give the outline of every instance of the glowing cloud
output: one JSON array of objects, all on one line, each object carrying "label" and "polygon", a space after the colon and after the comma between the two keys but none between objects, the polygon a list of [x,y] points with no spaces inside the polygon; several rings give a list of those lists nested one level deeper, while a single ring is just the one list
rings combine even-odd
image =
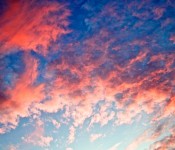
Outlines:
[{"label": "glowing cloud", "polygon": [[0,53],[6,53],[7,51],[11,51],[17,48],[23,49],[25,51],[30,50],[34,50],[40,53],[46,54],[50,45],[50,43],[56,41],[58,37],[69,32],[66,28],[69,23],[66,18],[70,15],[70,11],[66,7],[65,5],[60,4],[55,1],[48,1],[46,0],[41,2],[34,0],[30,1],[20,0],[12,1],[14,0],[8,0],[7,3],[6,9],[1,15],[0,28],[1,26],[0,45]]},{"label": "glowing cloud", "polygon": [[[174,143],[175,95],[175,26],[174,22],[175,6],[171,0],[159,1],[150,0],[140,2],[136,0],[130,1],[115,1],[111,0],[93,1],[66,1],[46,0],[42,1],[38,0],[27,1],[23,0],[10,0],[3,3],[2,7],[0,25],[1,30],[0,41],[0,118],[0,142],[0,149],[5,145],[16,145],[13,140],[8,143],[2,137],[12,135],[11,128],[16,139],[20,139],[17,148],[23,149],[24,145],[30,145],[34,149],[46,148],[63,150],[68,149],[86,149],[133,150],[146,149],[155,150],[172,149],[175,147]],[[34,131],[29,130],[34,126]],[[18,136],[19,129],[21,134]]]}]

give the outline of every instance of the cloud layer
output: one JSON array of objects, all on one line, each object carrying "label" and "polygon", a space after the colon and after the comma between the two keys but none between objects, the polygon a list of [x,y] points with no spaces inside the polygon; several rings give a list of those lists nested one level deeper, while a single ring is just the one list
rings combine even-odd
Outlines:
[{"label": "cloud layer", "polygon": [[1,44],[1,53],[6,53],[7,51],[11,51],[17,48],[23,49],[24,51],[33,50],[43,54],[47,53],[50,43],[56,41],[57,38],[64,34],[68,33],[69,31],[70,30],[66,30],[66,25],[67,27],[69,23],[66,18],[70,15],[70,11],[62,4],[60,4],[56,2],[45,1],[41,2],[34,0],[33,0],[29,2],[21,0],[15,0],[17,1],[10,0],[6,2],[6,9],[1,16],[0,27],[1,25],[1,34],[0,38]]},{"label": "cloud layer", "polygon": [[[74,143],[79,134],[78,130],[87,125],[86,132],[90,132],[97,124],[101,128],[112,125],[115,128],[127,125],[131,126],[135,123],[141,121],[146,116],[150,119],[146,129],[137,137],[132,140],[125,149],[136,149],[144,142],[153,142],[146,148],[160,150],[174,148],[173,142],[174,136],[174,124],[169,121],[174,118],[175,112],[174,105],[175,107],[175,46],[174,13],[174,3],[170,1],[166,1],[158,3],[151,0],[140,2],[136,0],[129,2],[102,1],[100,4],[96,1],[92,2],[88,1],[69,3],[60,2],[54,1],[37,1],[9,0],[4,3],[0,23],[1,32],[0,39],[0,115],[2,119],[0,121],[0,133],[5,134],[12,129],[16,129],[20,123],[20,119],[29,118],[34,122],[40,120],[42,124],[36,124],[36,130],[24,136],[22,143],[34,144],[34,146],[49,147],[53,143],[59,141],[45,132],[45,128],[53,126],[58,130],[64,128],[67,139],[63,138],[66,144],[70,145]],[[103,133],[89,135],[91,144],[97,142],[108,136]],[[110,149],[119,149],[124,141],[117,141],[115,145]],[[165,120],[170,123],[167,126],[163,123]],[[53,113],[60,118],[52,118]],[[164,130],[166,126],[169,131]]]}]

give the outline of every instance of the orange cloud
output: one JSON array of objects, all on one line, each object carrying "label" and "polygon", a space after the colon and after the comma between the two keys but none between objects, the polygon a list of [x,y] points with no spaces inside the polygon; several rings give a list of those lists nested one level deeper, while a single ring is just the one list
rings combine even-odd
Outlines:
[{"label": "orange cloud", "polygon": [[170,98],[169,101],[168,100],[164,109],[164,111],[162,115],[162,117],[165,117],[175,115],[175,96],[174,96]]},{"label": "orange cloud", "polygon": [[36,0],[29,1],[18,0],[14,1],[8,1],[7,4],[7,9],[1,16],[0,24],[1,30],[0,41],[1,45],[0,49],[0,53],[6,53],[8,49],[8,51],[14,50],[15,48],[19,48],[24,50],[25,51],[33,49],[33,50],[46,54],[48,49],[48,47],[52,41],[56,41],[56,39],[60,36],[69,32],[70,31],[65,28],[68,26],[69,22],[68,23],[67,18],[70,14],[70,12],[67,8],[66,10],[66,6],[55,1],[48,1],[46,0],[41,2],[37,2]]},{"label": "orange cloud", "polygon": [[166,150],[173,149],[175,146],[175,141],[174,143],[175,139],[175,134],[171,134],[171,135],[164,137],[162,140],[158,141],[151,145],[150,149],[148,150]]},{"label": "orange cloud", "polygon": [[25,117],[30,116],[30,106],[35,102],[40,102],[44,97],[43,91],[44,87],[44,85],[42,84],[38,85],[34,85],[34,83],[38,75],[37,68],[38,66],[37,61],[30,56],[28,55],[27,54],[24,58],[24,60],[26,63],[26,67],[25,71],[16,82],[15,86],[11,88],[4,92],[8,96],[7,100],[3,101],[1,104],[0,109],[0,113],[2,118],[0,121],[0,123],[4,125],[4,130],[14,128],[16,127],[18,123],[19,117]]},{"label": "orange cloud", "polygon": [[[93,115],[92,107],[101,100],[110,101],[108,102],[115,101],[117,109],[123,110],[116,114],[108,114],[104,111],[100,112],[103,114],[97,114],[92,117],[92,123],[101,123],[101,125],[106,125],[111,119],[116,119],[116,124],[131,123],[133,119],[143,112],[150,114],[155,112],[155,107],[163,107],[164,102],[171,97],[172,86],[170,85],[174,84],[173,72],[171,68],[173,64],[174,54],[164,54],[160,53],[157,55],[153,54],[151,50],[147,47],[147,43],[142,39],[130,41],[128,45],[132,47],[137,46],[144,47],[137,54],[129,59],[123,59],[126,53],[125,50],[122,50],[123,45],[118,45],[118,50],[114,50],[109,48],[113,42],[113,39],[109,37],[110,32],[106,29],[102,29],[94,35],[81,42],[74,43],[64,46],[62,53],[62,56],[52,62],[48,67],[47,73],[54,71],[58,72],[55,76],[56,80],[49,85],[49,95],[51,99],[41,104],[38,104],[38,109],[48,112],[56,112],[61,109],[63,109],[65,105],[72,108],[76,105],[77,109],[68,109],[65,114],[66,117],[72,117],[74,120],[74,126],[82,125],[86,119]],[[84,53],[80,56],[75,56],[75,51],[76,47],[83,47]],[[118,93],[122,94],[121,100],[115,97]],[[148,58],[148,63],[143,66],[143,63]],[[171,81],[165,76],[168,76],[171,75]],[[89,110],[84,113],[83,110]],[[126,52],[130,54],[130,51]],[[105,41],[108,38],[110,39]],[[104,41],[102,44],[101,41]]]},{"label": "orange cloud", "polygon": [[[23,107],[24,111],[23,116],[27,116],[28,110],[28,106],[35,102],[35,109],[50,113],[58,111],[66,106],[73,108],[77,105],[76,109],[67,109],[64,115],[66,117],[72,117],[74,120],[73,125],[76,127],[82,124],[88,117],[92,116],[93,112],[92,107],[101,100],[111,101],[115,101],[117,108],[122,110],[117,115],[119,124],[130,123],[139,114],[143,111],[149,114],[154,112],[154,107],[157,105],[161,105],[166,99],[171,97],[171,93],[172,89],[168,79],[163,75],[172,73],[171,65],[173,64],[174,56],[173,54],[164,55],[160,53],[159,55],[154,55],[147,45],[148,44],[147,39],[135,39],[125,43],[124,45],[115,45],[117,41],[124,37],[113,38],[112,33],[104,27],[97,32],[85,40],[80,42],[68,44],[63,46],[62,56],[50,64],[47,69],[47,77],[52,76],[52,71],[57,72],[55,76],[56,79],[47,85],[48,92],[47,95],[50,99],[40,103],[43,96],[42,94],[43,85],[36,87],[26,81],[27,75],[19,80],[19,84],[11,91],[9,89],[9,95],[15,95],[13,99],[18,99],[21,101],[12,101],[8,102],[10,106],[15,104],[19,107],[23,102],[25,107]],[[65,33],[63,28],[56,28],[57,24],[53,22],[61,17],[65,26],[69,24],[65,19],[71,14],[66,8],[63,12],[63,16],[59,16],[55,15],[58,8],[61,10],[66,7],[54,2],[49,2],[43,3],[33,6],[35,0],[29,3],[18,1],[10,5],[9,12],[4,13],[3,18],[10,18],[13,11],[14,15],[18,10],[17,17],[17,21],[13,20],[13,17],[5,23],[3,25],[5,31],[9,28],[9,34],[12,30],[9,25],[14,24],[17,28],[22,16],[24,19],[22,22],[26,23],[26,16],[24,17],[26,10],[32,9],[31,14],[27,14],[27,18],[32,14],[36,14],[36,17],[31,16],[31,20],[25,27],[25,25],[13,36],[6,36],[11,38],[7,41],[5,45],[16,45],[26,50],[33,49],[39,52],[38,45],[42,45],[45,49],[49,46],[50,39],[56,40],[57,35]],[[106,110],[101,110],[101,112],[92,117],[92,123],[100,123],[104,125],[117,116],[112,112],[110,114],[106,113]],[[125,50],[125,45],[131,47],[139,46],[144,48],[133,56],[130,50]],[[98,15],[103,17],[112,11],[112,17],[116,18],[120,16],[113,12],[113,7],[108,6],[111,8],[105,7],[108,11],[103,11]],[[83,47],[84,53],[80,56],[75,55],[75,48],[79,48]],[[24,101],[20,93],[16,91],[23,91],[27,100]],[[123,95],[120,101],[114,96],[119,93]],[[149,60],[145,66],[141,63],[149,56]],[[24,36],[27,40],[20,42],[17,40]],[[160,60],[166,65],[164,66],[157,66]],[[25,7],[21,10],[15,9],[20,7],[22,3]],[[53,30],[57,33],[52,36],[52,30]],[[132,55],[132,57],[128,59],[128,55]],[[36,71],[34,77],[36,79],[37,73]],[[38,97],[37,101],[32,97]],[[32,34],[25,34],[30,31]],[[173,107],[170,108],[171,112],[173,111]],[[47,25],[48,21],[52,24]],[[35,38],[34,42],[30,40]],[[36,95],[32,93],[36,91]],[[8,103],[4,103],[5,107]],[[173,77],[171,82],[174,82]],[[37,10],[41,7],[40,11]],[[36,38],[36,32],[38,38]],[[84,110],[89,110],[85,112]]]}]

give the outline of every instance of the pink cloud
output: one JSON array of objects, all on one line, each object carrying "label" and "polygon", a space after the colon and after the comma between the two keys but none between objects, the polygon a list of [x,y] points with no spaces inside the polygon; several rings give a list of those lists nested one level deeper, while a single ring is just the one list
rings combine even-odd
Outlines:
[{"label": "pink cloud", "polygon": [[51,121],[53,124],[57,129],[60,128],[61,124],[56,120],[52,119]]},{"label": "pink cloud", "polygon": [[14,129],[18,124],[19,118],[22,117],[26,117],[30,116],[30,107],[33,103],[40,102],[44,97],[43,93],[44,85],[42,84],[35,86],[33,86],[33,84],[36,79],[38,75],[37,69],[38,63],[37,61],[30,56],[28,55],[26,55],[24,59],[26,62],[26,67],[25,71],[16,82],[15,86],[13,88],[9,88],[6,92],[5,90],[5,94],[9,96],[9,98],[1,104],[0,108],[1,110],[0,111],[2,119],[1,118],[0,123],[4,125],[4,127],[3,125],[4,130]]},{"label": "pink cloud", "polygon": [[18,146],[10,145],[8,149],[9,150],[17,150],[18,148]]},{"label": "pink cloud", "polygon": [[[116,120],[116,124],[130,123],[144,111],[148,114],[155,113],[155,106],[162,107],[166,99],[170,98],[172,89],[170,85],[166,85],[169,81],[166,79],[160,83],[161,78],[166,74],[172,73],[171,65],[173,64],[173,60],[174,54],[166,55],[160,54],[154,56],[149,48],[144,48],[139,54],[127,61],[123,68],[120,64],[112,65],[113,69],[106,71],[104,67],[100,67],[108,60],[109,62],[113,61],[115,55],[109,55],[108,49],[113,41],[113,39],[106,40],[101,46],[101,41],[102,41],[109,36],[110,32],[105,29],[101,29],[99,32],[83,41],[81,46],[79,42],[67,45],[64,47],[66,52],[73,52],[75,47],[83,46],[84,50],[84,54],[80,57],[75,57],[72,55],[70,59],[67,55],[60,58],[60,63],[54,62],[47,67],[49,73],[55,70],[62,72],[65,70],[69,70],[69,76],[63,75],[60,74],[52,84],[49,95],[52,99],[37,105],[40,110],[47,112],[56,112],[65,107],[66,109],[64,117],[73,119],[73,125],[76,127],[83,124],[86,119],[92,116],[91,123],[99,123],[103,125],[107,124],[112,119]],[[116,116],[114,112],[113,112],[101,111],[101,113],[93,114],[92,108],[102,99],[110,102],[115,101],[117,109],[120,109]],[[149,74],[144,74],[134,67],[138,64],[142,63],[143,60],[147,58],[150,52],[150,59],[147,65],[154,65],[160,60],[164,62],[166,66],[150,70],[153,68],[148,69]],[[142,46],[146,46],[148,43],[144,41],[144,39],[129,41],[128,45],[132,47],[137,45]],[[98,59],[92,59],[92,53],[96,48],[101,54]],[[122,94],[122,99],[118,101],[115,96],[118,92]],[[123,47],[119,45],[117,51],[121,52]],[[138,75],[132,77],[132,73]],[[95,72],[93,76],[89,76],[94,72]],[[175,81],[172,78],[172,83]],[[73,61],[73,63],[69,62]]]},{"label": "pink cloud", "polygon": [[75,134],[76,130],[75,127],[71,126],[69,130],[69,134],[68,141],[69,144],[73,143],[75,139]]},{"label": "pink cloud", "polygon": [[171,135],[169,136],[168,136],[157,142],[156,142],[151,146],[149,150],[166,150],[173,149],[175,146],[175,142],[174,144],[175,139],[175,135]]},{"label": "pink cloud", "polygon": [[[148,138],[150,135],[148,134],[150,134],[148,130],[145,130],[142,134],[135,139],[132,143],[127,146],[126,150],[134,150],[138,148],[138,146],[144,142],[148,141]],[[150,141],[151,139],[152,138],[149,139]]]},{"label": "pink cloud", "polygon": [[[167,132],[167,129],[172,129],[172,127],[168,125],[171,125],[170,122],[158,123],[156,121],[156,123],[152,125],[149,129],[147,129],[142,133],[127,146],[126,150],[130,150],[137,149],[139,146],[140,145],[146,142],[151,142],[159,138],[163,133]],[[155,148],[157,144],[155,142],[153,145],[154,148],[150,150],[156,150],[154,149],[158,150]],[[166,149],[162,149],[160,150],[164,150]]]},{"label": "pink cloud", "polygon": [[50,146],[50,144],[53,140],[53,138],[49,136],[45,136],[44,134],[44,130],[43,123],[39,121],[36,125],[36,127],[34,131],[25,137],[23,137],[24,142],[38,146],[42,147],[46,147]]},{"label": "pink cloud", "polygon": [[156,8],[153,10],[154,16],[155,14],[155,19],[158,19],[162,17],[165,10],[164,8]]},{"label": "pink cloud", "polygon": [[102,126],[107,125],[110,120],[111,122],[111,120],[116,118],[116,115],[114,111],[108,111],[109,107],[110,109],[111,103],[109,102],[107,102],[101,106],[99,112],[98,112],[93,115],[92,114],[90,125],[91,127],[94,123],[98,123]]},{"label": "pink cloud", "polygon": [[[10,51],[18,47],[26,51],[32,49],[40,53],[46,54],[51,41],[56,41],[56,39],[60,36],[69,32],[70,31],[66,29],[69,23],[66,18],[70,15],[70,11],[66,8],[66,6],[55,1],[50,1],[46,0],[43,2],[37,2],[36,0],[32,1],[25,1],[15,0],[17,1],[8,0],[7,2],[8,6],[6,11],[5,11],[1,17],[0,23],[2,31],[0,37],[0,41],[2,45],[0,53],[7,53],[7,50]],[[63,12],[62,15],[58,15],[59,12]]]},{"label": "pink cloud", "polygon": [[[27,69],[26,71],[17,82],[14,88],[6,91],[7,95],[10,95],[10,100],[4,103],[0,106],[3,117],[1,121],[2,124],[12,123],[11,128],[15,128],[18,123],[19,117],[26,117],[31,115],[32,111],[41,111],[49,113],[55,113],[62,109],[66,109],[63,117],[73,119],[73,126],[70,130],[70,141],[74,141],[75,128],[82,125],[86,119],[91,117],[91,124],[98,123],[105,126],[109,121],[114,119],[118,125],[126,123],[132,123],[135,117],[144,112],[148,114],[154,113],[155,106],[163,106],[164,102],[169,98],[172,100],[165,108],[165,114],[174,114],[174,101],[171,94],[172,89],[170,85],[167,86],[168,80],[160,82],[160,79],[163,75],[172,71],[171,66],[174,60],[174,54],[166,55],[160,54],[154,56],[149,48],[144,48],[139,54],[128,61],[127,60],[121,61],[125,63],[122,67],[120,62],[114,64],[111,62],[120,60],[120,57],[115,58],[116,54],[123,52],[121,45],[110,47],[116,39],[111,36],[111,32],[105,28],[101,28],[98,32],[91,36],[81,43],[79,42],[69,44],[64,46],[66,52],[72,54],[75,48],[83,46],[84,50],[84,54],[80,57],[72,55],[71,56],[64,54],[60,59],[60,63],[52,62],[47,69],[47,77],[52,76],[52,71],[60,71],[59,76],[55,76],[56,80],[49,83],[48,88],[49,92],[46,94],[50,99],[43,101],[42,100],[45,96],[42,91],[43,91],[45,85],[40,85],[34,86],[33,84],[38,75],[37,70],[38,63],[31,58],[25,58]],[[48,48],[50,40],[56,40],[58,36],[67,33],[67,31],[60,27],[62,25],[68,27],[67,17],[71,14],[66,8],[66,6],[55,2],[46,1],[46,3],[39,4],[33,7],[32,12],[28,17],[31,17],[31,22],[25,26],[26,17],[24,20],[24,27],[19,29],[19,32],[6,42],[7,46],[16,45],[26,50],[33,49],[39,52],[37,48],[38,45],[42,45],[44,50]],[[15,25],[15,29],[10,29],[10,34],[12,34],[21,23],[20,21],[24,14],[33,5],[32,1],[31,3],[24,2],[24,7],[21,11],[17,9],[21,6],[21,2],[17,1],[16,3],[9,4],[9,12],[5,12],[3,19],[7,19],[7,24],[3,25],[4,31],[2,34],[8,39],[9,35],[6,35],[6,31],[11,25]],[[145,74],[139,71],[140,68],[134,68],[136,64],[142,62],[147,56],[150,52],[150,60],[147,64],[155,63],[160,60],[165,61],[165,67],[146,71],[150,74]],[[107,102],[115,102],[117,109],[121,109],[116,115],[114,111],[108,112],[107,110],[110,104],[104,104],[98,113],[93,113],[93,108],[100,100],[104,100]],[[115,10],[115,5],[110,5],[105,7],[103,11],[98,14],[92,22],[94,22],[100,18],[110,14],[115,18],[121,19]],[[148,44],[145,39],[134,39],[129,42],[128,46],[144,46]],[[57,12],[57,10],[63,10],[63,16],[49,16],[50,12]],[[8,20],[11,13],[17,13],[17,21],[14,19]],[[100,55],[100,57],[93,59],[93,53],[97,48]],[[142,14],[135,14],[136,16],[141,18],[148,15],[149,11]],[[112,63],[112,69],[106,68],[102,65],[109,63]],[[122,97],[120,101],[114,96],[118,93],[122,93]],[[63,23],[57,29],[54,20],[58,18],[58,23]],[[37,31],[41,38],[37,39],[35,34],[34,29]],[[45,24],[46,19],[51,22],[51,27]],[[160,17],[161,11],[157,10],[155,13]],[[68,69],[69,75],[61,73]],[[60,126],[56,121],[51,122],[58,127]],[[115,51],[114,53],[110,54],[109,48]],[[36,13],[37,22],[32,16]],[[26,40],[23,42],[19,42],[20,37],[21,38]],[[137,77],[132,74],[133,73],[138,73]],[[138,8],[144,6],[141,3]],[[37,9],[41,7],[41,13]],[[173,36],[169,39],[173,41]],[[0,132],[5,132],[2,128]],[[25,34],[30,31],[31,34]],[[1,36],[0,40],[4,40]],[[171,82],[175,82],[173,78]],[[117,37],[119,39],[124,37]],[[30,106],[35,106],[31,108]]]},{"label": "pink cloud", "polygon": [[170,41],[174,42],[172,43],[175,44],[175,35],[171,35],[170,37]]},{"label": "pink cloud", "polygon": [[90,137],[90,141],[93,142],[99,139],[100,138],[104,137],[104,135],[102,134],[91,134]]}]

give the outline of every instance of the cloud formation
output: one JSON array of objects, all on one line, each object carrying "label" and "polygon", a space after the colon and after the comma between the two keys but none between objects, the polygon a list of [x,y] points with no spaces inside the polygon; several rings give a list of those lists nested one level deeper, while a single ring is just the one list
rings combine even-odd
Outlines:
[{"label": "cloud formation", "polygon": [[25,137],[23,137],[24,142],[35,145],[42,147],[47,147],[49,146],[53,139],[52,137],[48,136],[44,136],[44,129],[43,124],[40,120],[38,123],[37,121],[36,128],[32,133],[31,133]]},{"label": "cloud formation", "polygon": [[7,129],[7,131],[12,128],[14,129],[18,124],[20,116],[21,117],[26,117],[30,116],[30,108],[32,105],[32,103],[39,102],[44,98],[43,92],[44,88],[44,84],[34,85],[34,83],[38,75],[38,73],[37,68],[38,64],[37,60],[36,60],[29,55],[25,55],[27,56],[24,56],[24,61],[26,65],[25,70],[16,81],[14,86],[9,88],[3,93],[6,98],[5,100],[1,100],[0,103],[1,103],[0,108],[0,113],[2,117],[1,121],[0,122],[3,126],[0,133],[4,133]]},{"label": "cloud formation", "polygon": [[93,142],[99,139],[100,138],[104,137],[104,135],[102,134],[91,134],[90,139],[91,142]]},{"label": "cloud formation", "polygon": [[69,32],[66,28],[69,23],[66,18],[70,15],[70,11],[66,7],[65,5],[57,3],[56,1],[50,1],[44,0],[46,1],[40,2],[35,0],[29,1],[20,0],[12,1],[14,0],[9,0],[5,3],[7,4],[5,11],[1,15],[0,27],[1,27],[0,45],[0,53],[5,53],[8,51],[12,51],[19,48],[25,51],[34,50],[40,53],[46,54],[50,45],[50,43],[56,41],[58,37]]},{"label": "cloud formation", "polygon": [[[31,143],[36,146],[49,147],[51,142],[55,142],[53,132],[53,137],[49,136],[45,136],[44,124],[50,123],[54,130],[66,130],[66,138],[62,138],[68,146],[73,144],[78,137],[77,132],[78,129],[84,129],[88,132],[98,127],[103,129],[110,125],[115,128],[126,125],[131,126],[140,121],[141,122],[146,115],[149,118],[144,131],[128,145],[126,149],[133,150],[146,141],[154,141],[150,149],[166,149],[168,144],[170,148],[174,148],[172,141],[174,138],[174,133],[172,133],[161,140],[158,139],[166,132],[166,126],[161,122],[168,121],[175,116],[175,68],[175,60],[174,15],[174,4],[170,1],[166,1],[158,3],[151,0],[139,2],[137,0],[124,2],[104,1],[100,4],[95,1],[83,1],[81,4],[68,2],[66,3],[54,1],[42,1],[33,0],[29,2],[21,0],[16,1],[7,1],[2,13],[0,23],[2,30],[0,37],[0,72],[0,103],[0,133],[4,134],[11,129],[15,129],[19,122],[20,118],[28,117],[32,119],[44,118],[42,125],[36,125],[36,131],[28,134],[23,140],[27,143]],[[91,143],[101,137],[103,137],[103,134],[93,134],[90,138]],[[110,149],[118,149],[120,144],[116,144]],[[167,129],[172,129],[174,124],[170,123]],[[18,52],[22,52],[21,56]]]}]

